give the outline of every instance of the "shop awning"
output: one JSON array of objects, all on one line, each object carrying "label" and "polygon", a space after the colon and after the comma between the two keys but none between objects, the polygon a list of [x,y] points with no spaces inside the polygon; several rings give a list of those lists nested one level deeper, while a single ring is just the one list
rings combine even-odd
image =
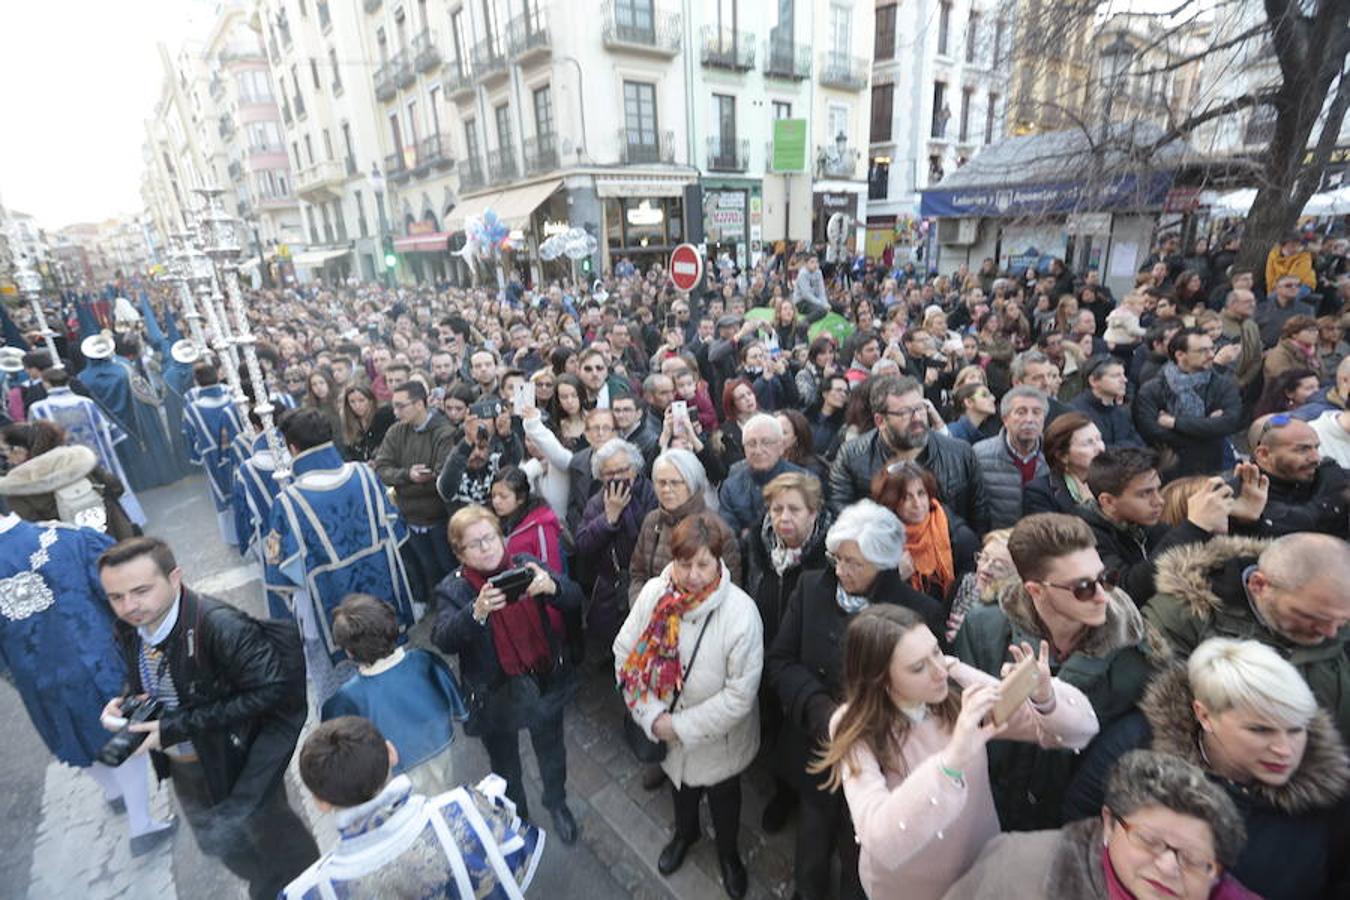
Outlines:
[{"label": "shop awning", "polygon": [[643,197],[681,197],[685,188],[696,180],[696,176],[665,176],[644,174],[640,177],[609,177],[597,176],[595,180],[597,196],[604,197],[638,198]]},{"label": "shop awning", "polygon": [[292,259],[293,264],[298,267],[318,267],[333,259],[346,255],[351,251],[348,249],[325,249],[307,251],[297,254]]},{"label": "shop awning", "polygon": [[453,232],[462,230],[466,221],[471,217],[480,216],[489,208],[494,210],[501,221],[511,228],[523,228],[534,210],[558,189],[563,182],[560,178],[527,185],[502,191],[465,201],[448,214],[445,221],[446,231]]},{"label": "shop awning", "polygon": [[394,239],[394,250],[402,253],[411,252],[438,252],[446,250],[451,232],[443,231],[423,234],[398,237]]}]

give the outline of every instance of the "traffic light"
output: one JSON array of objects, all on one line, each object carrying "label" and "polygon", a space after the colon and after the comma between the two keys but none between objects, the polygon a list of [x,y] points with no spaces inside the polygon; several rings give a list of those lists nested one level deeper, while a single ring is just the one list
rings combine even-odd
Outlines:
[{"label": "traffic light", "polygon": [[384,262],[387,269],[394,269],[397,264],[397,258],[394,248],[394,241],[392,236],[388,235],[383,237]]}]

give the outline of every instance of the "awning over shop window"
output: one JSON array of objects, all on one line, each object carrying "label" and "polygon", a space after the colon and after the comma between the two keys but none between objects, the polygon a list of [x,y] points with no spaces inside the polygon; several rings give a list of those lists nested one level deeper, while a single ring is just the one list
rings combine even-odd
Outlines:
[{"label": "awning over shop window", "polygon": [[321,266],[330,260],[346,255],[351,251],[347,249],[328,249],[326,250],[316,250],[308,251],[295,255],[292,260],[294,265],[298,267],[316,267]]},{"label": "awning over shop window", "polygon": [[552,179],[479,197],[463,202],[446,216],[445,225],[448,232],[462,231],[466,222],[470,217],[481,216],[489,208],[493,209],[501,220],[510,228],[522,228],[533,211],[562,185],[561,179]]},{"label": "awning over shop window", "polygon": [[616,178],[596,177],[596,191],[598,197],[678,197],[683,195],[684,188],[688,185],[694,183],[695,177],[666,177],[645,175],[640,178]]},{"label": "awning over shop window", "polygon": [[451,232],[445,231],[398,237],[394,239],[394,250],[401,253],[412,252],[440,252],[446,250]]}]

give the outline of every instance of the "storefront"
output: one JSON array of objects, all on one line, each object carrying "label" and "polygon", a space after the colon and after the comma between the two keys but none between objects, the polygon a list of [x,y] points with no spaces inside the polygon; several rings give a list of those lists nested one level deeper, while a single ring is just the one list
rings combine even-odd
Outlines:
[{"label": "storefront", "polygon": [[407,272],[415,282],[439,284],[447,280],[449,259],[448,248],[449,232],[438,230],[438,224],[433,214],[427,213],[422,221],[413,221],[406,224],[407,234],[394,238],[394,250],[399,256]]},{"label": "storefront", "polygon": [[743,270],[757,264],[763,252],[763,203],[762,184],[757,180],[737,180],[705,179],[703,183],[703,226],[707,250],[707,259],[714,262],[722,261],[724,267],[730,263]]},{"label": "storefront", "polygon": [[603,200],[605,238],[604,245],[608,252],[606,267],[610,269],[622,258],[628,260],[641,269],[667,258],[674,247],[684,241],[684,209],[682,197],[610,197]]},{"label": "storefront", "polygon": [[861,225],[861,202],[859,193],[847,191],[818,191],[813,194],[812,240],[816,244],[822,244],[828,241],[826,230],[830,217],[836,213],[844,213],[849,217],[853,226]]}]

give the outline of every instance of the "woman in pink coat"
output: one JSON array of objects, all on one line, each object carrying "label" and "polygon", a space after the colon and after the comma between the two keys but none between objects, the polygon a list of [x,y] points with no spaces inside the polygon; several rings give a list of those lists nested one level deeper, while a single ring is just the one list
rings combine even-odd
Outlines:
[{"label": "woman in pink coat", "polygon": [[1089,701],[1076,689],[1050,676],[1048,647],[1043,641],[1038,654],[1027,644],[1010,648],[1015,661],[1036,655],[1037,683],[1029,698],[1000,727],[986,721],[999,696],[999,681],[942,653],[937,639],[918,615],[903,607],[884,605],[866,609],[850,624],[845,641],[845,702],[831,719],[831,740],[813,769],[829,773],[829,789],[843,787],[861,848],[860,877],[867,895],[875,900],[938,900],[974,862],[985,844],[1000,831],[988,780],[986,745],[992,738],[1033,741],[1050,748],[1083,748],[1099,727]]},{"label": "woman in pink coat", "polygon": [[551,572],[563,574],[560,544],[561,526],[556,515],[545,501],[532,495],[528,478],[521,468],[510,466],[499,471],[492,481],[490,493],[491,506],[501,522],[502,531],[505,536],[508,558],[523,553],[535,557]]}]

